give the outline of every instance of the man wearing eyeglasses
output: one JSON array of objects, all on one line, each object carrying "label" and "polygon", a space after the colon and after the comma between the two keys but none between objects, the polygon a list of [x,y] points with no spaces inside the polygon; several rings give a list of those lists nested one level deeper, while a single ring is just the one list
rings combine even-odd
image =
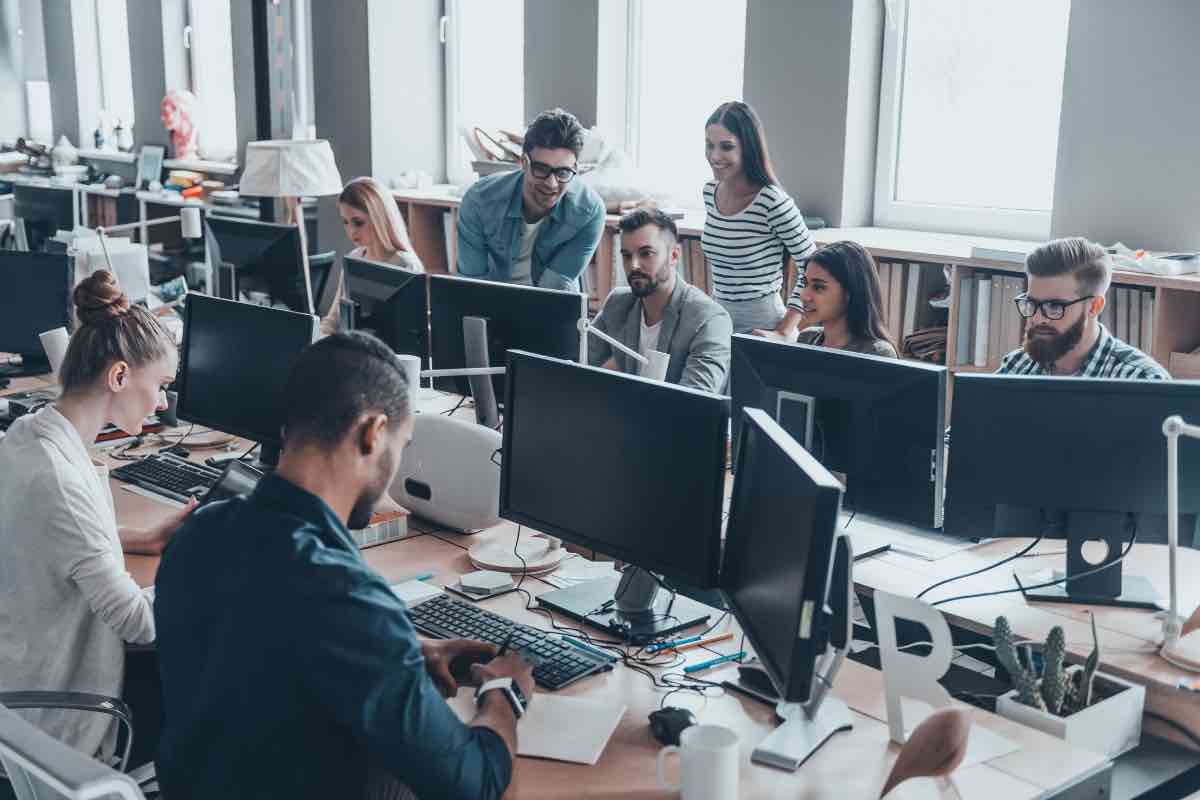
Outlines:
[{"label": "man wearing eyeglasses", "polygon": [[522,170],[483,177],[466,192],[460,205],[457,228],[457,271],[464,276],[557,289],[579,291],[579,276],[589,263],[604,231],[604,203],[595,191],[577,180],[579,155],[583,147],[583,128],[573,115],[559,108],[539,114],[524,135]]},{"label": "man wearing eyeglasses", "polygon": [[1094,378],[1145,379],[1170,380],[1170,374],[1149,356],[1114,336],[1099,322],[1111,276],[1110,258],[1100,246],[1080,236],[1051,241],[1033,251],[1026,258],[1027,291],[1015,299],[1017,311],[1026,321],[1022,348],[1005,356],[997,373],[1017,375],[1052,375]]}]

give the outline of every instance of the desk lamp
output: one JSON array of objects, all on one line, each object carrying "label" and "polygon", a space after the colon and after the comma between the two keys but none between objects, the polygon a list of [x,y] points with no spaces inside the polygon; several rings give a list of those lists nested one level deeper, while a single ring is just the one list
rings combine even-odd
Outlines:
[{"label": "desk lamp", "polygon": [[181,233],[184,238],[191,239],[198,239],[202,237],[200,207],[181,207],[180,215],[153,219],[144,222],[140,221],[107,227],[100,226],[95,229],[102,249],[108,271],[115,272],[106,242],[107,234],[111,233],[128,231],[168,223],[179,222],[181,226]]},{"label": "desk lamp", "polygon": [[651,350],[652,358],[648,358],[644,356],[596,328],[585,319],[580,319],[579,328],[582,333],[593,335],[617,349],[644,366],[648,368],[645,377],[665,382],[667,369],[669,362],[669,354]]},{"label": "desk lamp", "polygon": [[286,198],[294,221],[299,227],[306,298],[308,303],[308,313],[316,314],[310,275],[306,230],[300,201],[302,197],[336,195],[342,191],[342,180],[336,165],[332,149],[327,140],[267,140],[247,143],[245,164],[238,192],[246,196]]},{"label": "desk lamp", "polygon": [[1167,505],[1169,554],[1170,606],[1164,625],[1164,640],[1160,653],[1165,660],[1178,667],[1193,671],[1200,671],[1200,632],[1182,635],[1183,618],[1179,615],[1177,583],[1177,556],[1179,528],[1178,441],[1181,435],[1200,440],[1200,426],[1188,424],[1178,414],[1167,418],[1163,424],[1163,432],[1167,442]]}]

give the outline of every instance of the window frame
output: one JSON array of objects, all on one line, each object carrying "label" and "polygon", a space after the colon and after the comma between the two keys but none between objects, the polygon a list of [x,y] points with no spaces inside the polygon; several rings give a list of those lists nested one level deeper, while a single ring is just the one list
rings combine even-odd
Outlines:
[{"label": "window frame", "polygon": [[1039,211],[1016,209],[959,206],[899,201],[895,198],[898,167],[900,120],[902,111],[904,66],[908,22],[909,0],[885,0],[886,10],[881,74],[874,196],[874,225],[880,227],[910,229],[992,237],[1042,241],[1049,237],[1053,210]]}]

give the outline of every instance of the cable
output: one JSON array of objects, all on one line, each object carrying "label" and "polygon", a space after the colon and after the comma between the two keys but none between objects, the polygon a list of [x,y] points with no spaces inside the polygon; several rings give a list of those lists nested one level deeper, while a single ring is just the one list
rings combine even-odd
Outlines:
[{"label": "cable", "polygon": [[1024,556],[1041,542],[1045,536],[1040,535],[1021,551],[979,569],[939,581],[931,585],[916,595],[916,599],[920,599],[931,591],[941,586],[980,574],[1020,558]]},{"label": "cable", "polygon": [[1029,586],[1022,585],[1014,572],[1014,578],[1018,584],[1018,588],[956,596],[936,601],[932,605],[937,606],[942,604],[959,600],[995,596],[1018,592],[1025,593],[1029,591],[1048,587],[1065,583],[1095,574],[1122,562],[1131,551],[1137,539],[1137,531],[1135,527],[1132,533],[1130,540],[1117,559],[1100,566],[1075,575],[1069,575],[1059,579]]},{"label": "cable", "polygon": [[462,407],[466,400],[468,396],[464,395],[460,397],[460,398],[457,404],[450,410],[446,412],[441,412],[446,416],[452,416]]}]

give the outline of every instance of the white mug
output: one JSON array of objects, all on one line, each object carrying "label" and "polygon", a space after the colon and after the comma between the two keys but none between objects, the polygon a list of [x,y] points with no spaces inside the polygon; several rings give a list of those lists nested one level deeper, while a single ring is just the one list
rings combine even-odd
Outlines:
[{"label": "white mug", "polygon": [[[679,746],[669,745],[660,750],[657,758],[656,775],[659,788],[670,791],[679,791],[683,800],[732,800],[737,797],[739,776],[740,752],[738,736],[730,729],[717,725],[695,725],[682,730]],[[672,753],[680,753],[680,783],[673,784],[666,781],[664,773],[665,759]]]},{"label": "white mug", "polygon": [[69,336],[64,326],[38,334],[47,356],[52,372],[57,375],[69,344]]},{"label": "white mug", "polygon": [[648,360],[647,364],[643,365],[642,370],[642,376],[648,378],[665,382],[670,360],[670,354],[655,350],[651,350],[645,354]]},{"label": "white mug", "polygon": [[418,356],[406,354],[396,354],[397,358],[405,375],[409,390],[409,399],[414,411],[419,406],[417,402],[420,383],[421,360]]}]

